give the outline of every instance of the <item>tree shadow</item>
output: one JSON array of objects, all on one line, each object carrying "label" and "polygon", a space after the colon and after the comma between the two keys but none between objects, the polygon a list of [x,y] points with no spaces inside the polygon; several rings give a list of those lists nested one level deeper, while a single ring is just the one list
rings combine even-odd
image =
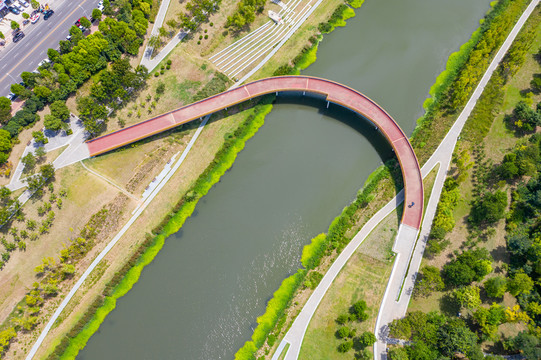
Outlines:
[{"label": "tree shadow", "polygon": [[460,307],[454,299],[453,300],[452,294],[448,293],[447,293],[441,297],[439,301],[439,303],[440,311],[444,314],[448,316],[457,316],[460,310]]}]

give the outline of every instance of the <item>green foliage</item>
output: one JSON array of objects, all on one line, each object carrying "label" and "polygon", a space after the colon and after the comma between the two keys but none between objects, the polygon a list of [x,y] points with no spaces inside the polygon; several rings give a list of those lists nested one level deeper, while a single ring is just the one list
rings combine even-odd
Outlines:
[{"label": "green foliage", "polygon": [[359,300],[353,304],[351,311],[356,317],[358,321],[364,321],[368,319],[367,309],[368,309],[366,302],[363,300]]},{"label": "green foliage", "polygon": [[444,286],[445,286],[440,274],[440,270],[433,266],[424,266],[421,270],[419,274],[419,280],[417,280],[414,289],[414,295],[419,296],[428,296],[434,292],[443,290]]},{"label": "green foliage", "polygon": [[489,192],[482,197],[474,201],[469,218],[468,219],[471,223],[476,225],[483,224],[494,224],[503,218],[508,204],[507,194],[503,191],[499,190],[493,193]]},{"label": "green foliage", "polygon": [[308,270],[313,269],[318,266],[326,248],[326,234],[320,234],[313,238],[310,244],[304,246],[302,253],[301,260],[301,264]]},{"label": "green foliage", "polygon": [[353,341],[351,340],[341,343],[338,347],[338,351],[341,353],[345,353],[349,351],[353,348]]},{"label": "green foliage", "polygon": [[512,278],[508,280],[507,285],[508,290],[513,296],[517,296],[521,294],[526,294],[530,292],[534,287],[534,283],[532,279],[528,275],[521,271],[518,271]]},{"label": "green foliage", "polygon": [[349,337],[350,333],[350,329],[346,326],[343,326],[339,328],[337,332],[337,336],[342,339],[345,338]]},{"label": "green foliage", "polygon": [[446,285],[451,286],[469,285],[474,281],[480,281],[493,270],[491,265],[493,260],[489,253],[486,249],[482,248],[480,249],[468,250],[459,255],[455,259],[443,266],[442,274]]},{"label": "green foliage", "polygon": [[475,322],[480,328],[482,333],[488,338],[494,341],[498,340],[498,335],[497,333],[499,325],[505,322],[506,318],[505,309],[501,306],[495,303],[488,308],[481,307],[473,314],[473,318]]},{"label": "green foliage", "polygon": [[96,8],[92,10],[92,14],[91,15],[95,20],[100,21],[102,17],[102,12],[98,9]]},{"label": "green foliage", "polygon": [[316,271],[310,271],[306,277],[306,279],[304,282],[304,286],[313,290],[315,289],[320,282],[324,275]]},{"label": "green foliage", "polygon": [[541,359],[541,342],[539,338],[535,336],[524,331],[522,331],[515,337],[510,341],[513,350],[520,351],[523,356],[528,360]]},{"label": "green foliage", "polygon": [[0,98],[0,123],[4,123],[11,118],[11,100],[3,96],[1,97]]},{"label": "green foliage", "polygon": [[488,296],[494,298],[502,298],[505,293],[507,289],[507,280],[502,276],[498,276],[488,279],[484,284],[485,290]]},{"label": "green foliage", "polygon": [[12,19],[10,25],[12,30],[16,30],[20,28],[20,26],[18,22],[13,20]]},{"label": "green foliage", "polygon": [[51,114],[48,114],[44,116],[44,125],[46,129],[56,131],[60,130],[62,127],[62,120],[57,117]]},{"label": "green foliage", "polygon": [[255,14],[263,11],[265,3],[265,0],[241,0],[238,4],[234,14],[227,17],[226,27],[234,27],[238,30],[242,29],[246,25],[251,24],[255,19]]},{"label": "green foliage", "polygon": [[405,348],[401,347],[394,347],[388,350],[388,354],[389,360],[409,360],[409,359],[408,353]]},{"label": "green foliage", "polygon": [[438,254],[443,250],[444,250],[448,243],[445,239],[446,234],[453,230],[455,223],[453,212],[458,204],[461,197],[457,181],[453,177],[448,177],[444,184],[430,233],[427,249],[427,253],[430,257]]},{"label": "green foliage", "polygon": [[377,339],[373,333],[368,331],[364,331],[359,337],[359,345],[361,348],[365,348],[369,346],[372,346],[377,340]]},{"label": "green foliage", "polygon": [[38,143],[46,144],[48,143],[48,139],[47,139],[42,131],[36,131],[32,132],[33,139]]},{"label": "green foliage", "polygon": [[193,100],[195,102],[204,99],[221,92],[225,91],[230,83],[230,80],[223,74],[219,72],[215,72],[213,78],[200,90],[194,95]]},{"label": "green foliage", "polygon": [[520,101],[516,106],[513,111],[512,115],[508,121],[510,122],[518,129],[525,132],[530,132],[534,131],[536,126],[541,124],[541,115],[534,110],[524,101]]},{"label": "green foliage", "polygon": [[470,310],[476,309],[480,306],[482,302],[480,298],[480,288],[476,286],[470,286],[466,286],[455,289],[453,295],[458,304],[462,307],[464,307]]}]

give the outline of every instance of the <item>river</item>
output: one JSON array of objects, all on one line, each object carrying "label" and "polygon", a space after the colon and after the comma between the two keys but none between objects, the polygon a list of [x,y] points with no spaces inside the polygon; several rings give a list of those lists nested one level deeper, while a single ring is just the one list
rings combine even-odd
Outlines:
[{"label": "river", "polygon": [[[232,359],[235,352],[250,338],[258,316],[264,312],[266,303],[283,279],[299,267],[301,249],[311,238],[327,229],[331,221],[354,196],[368,176],[382,161],[392,155],[388,146],[369,123],[336,106],[326,109],[323,102],[308,97],[282,95],[259,132],[239,155],[233,167],[197,206],[194,214],[179,232],[169,238],[155,260],[145,268],[138,283],[119,302],[77,358],[83,360],[106,359]],[[318,52],[318,60],[303,73],[328,78],[348,85],[366,94],[385,108],[409,135],[414,128],[416,119],[422,114],[422,104],[437,75],[442,71],[448,56],[467,40],[489,7],[489,0],[367,0],[347,26],[325,36]]]}]

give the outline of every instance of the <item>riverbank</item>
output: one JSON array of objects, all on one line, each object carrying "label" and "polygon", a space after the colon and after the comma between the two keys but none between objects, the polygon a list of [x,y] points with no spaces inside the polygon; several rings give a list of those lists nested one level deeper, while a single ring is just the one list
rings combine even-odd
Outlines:
[{"label": "riverbank", "polygon": [[[445,73],[439,77],[437,82],[432,88],[432,94],[436,96],[436,100],[426,102],[427,109],[427,113],[420,122],[424,130],[428,129],[433,130],[430,125],[434,119],[445,114],[450,120],[448,127],[440,127],[435,129],[434,137],[438,139],[442,138],[458,114],[454,115],[457,111],[453,111],[450,115],[446,108],[448,99],[444,99],[443,95],[448,94],[452,91],[457,79],[461,75],[461,70],[467,66],[469,62],[462,62],[457,60],[473,58],[472,53],[480,48],[479,44],[482,43],[483,37],[492,26],[495,28],[501,28],[502,24],[506,24],[507,31],[502,31],[503,35],[493,45],[488,52],[492,57],[495,52],[522,11],[527,6],[526,2],[511,4],[507,1],[501,1],[494,8],[485,19],[481,28],[472,35],[472,39],[464,46],[462,46],[460,52],[454,55],[449,59]],[[309,294],[302,295],[298,294],[290,301],[296,305],[291,308],[298,308],[297,303],[308,298]],[[411,141],[418,138],[424,134],[416,129]],[[427,144],[420,141],[416,150],[424,148]],[[337,223],[348,221],[343,218],[337,218]],[[420,162],[428,158],[428,153],[420,158]],[[511,6],[513,11],[505,12],[507,6]],[[433,140],[436,147],[440,140]],[[292,321],[297,312],[293,310]],[[324,274],[325,268],[321,269],[317,269]],[[353,209],[352,214],[359,215]],[[513,21],[509,22],[509,17],[513,18]],[[274,345],[274,335],[271,347]],[[483,48],[481,50],[487,51],[487,49]]]}]

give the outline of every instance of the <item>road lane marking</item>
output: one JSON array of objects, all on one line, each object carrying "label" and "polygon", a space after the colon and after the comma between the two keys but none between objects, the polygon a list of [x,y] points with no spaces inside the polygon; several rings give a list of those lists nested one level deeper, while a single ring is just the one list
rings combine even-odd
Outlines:
[{"label": "road lane marking", "polygon": [[[31,50],[15,65],[11,68],[13,69],[17,68],[22,63],[45,41],[62,25],[68,20],[70,16],[74,14],[78,9],[80,7],[77,7],[69,14],[65,17],[65,20],[60,23],[41,41]],[[5,77],[6,78],[7,74],[0,78],[0,82],[4,81]],[[83,2],[79,5],[81,5],[87,2],[89,0],[83,0]]]}]

